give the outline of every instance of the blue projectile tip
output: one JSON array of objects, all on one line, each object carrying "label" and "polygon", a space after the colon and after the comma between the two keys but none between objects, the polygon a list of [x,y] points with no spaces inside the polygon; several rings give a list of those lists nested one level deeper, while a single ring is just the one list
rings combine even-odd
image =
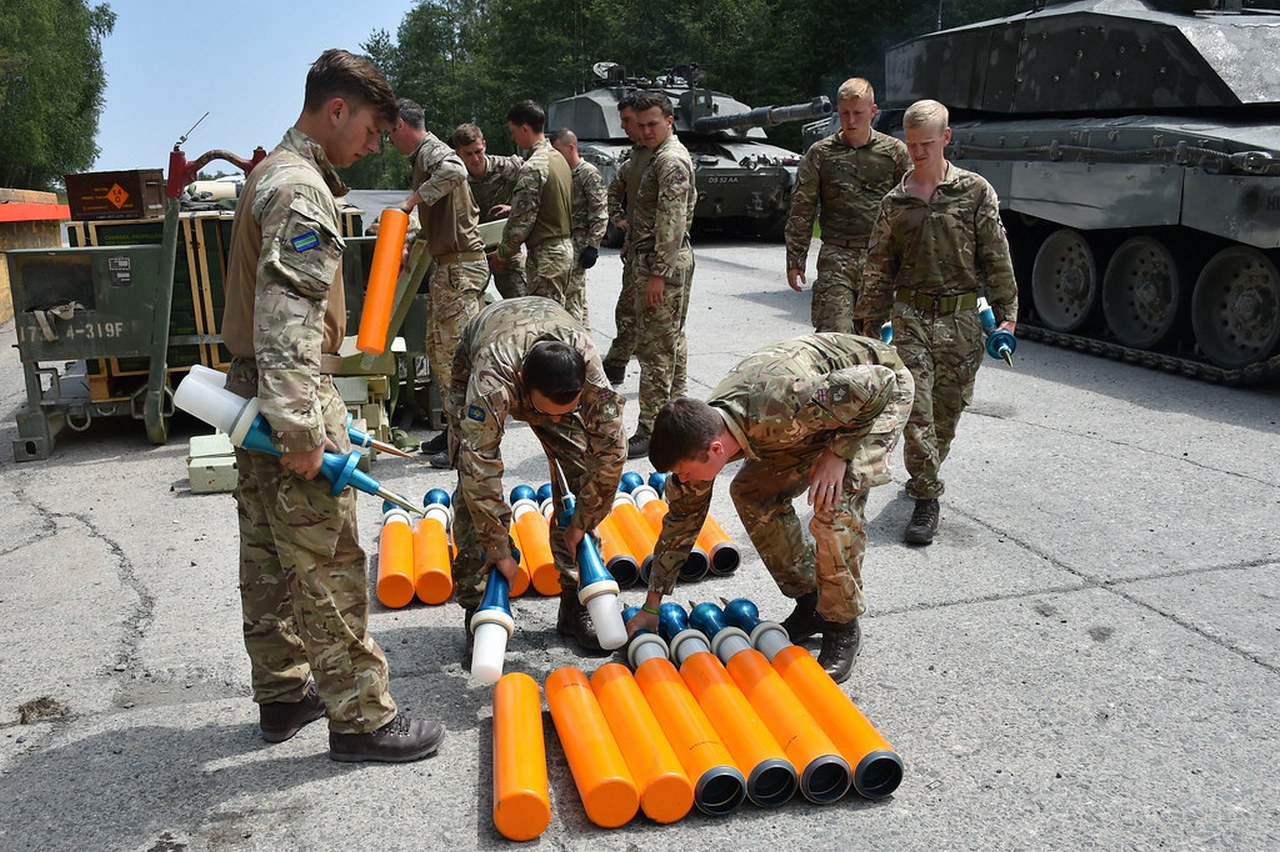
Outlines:
[{"label": "blue projectile tip", "polygon": [[659,610],[659,632],[661,637],[670,642],[673,637],[689,627],[688,618],[686,612],[679,604],[672,602],[661,603]]},{"label": "blue projectile tip", "polygon": [[553,494],[552,484],[548,482],[540,485],[536,492],[537,502],[540,504],[552,498]]},{"label": "blue projectile tip", "polygon": [[628,493],[632,493],[635,489],[644,483],[643,477],[638,473],[629,471],[623,474],[619,486],[619,490]]},{"label": "blue projectile tip", "polygon": [[711,602],[704,602],[695,606],[690,613],[689,620],[690,626],[711,637],[727,626],[723,610],[717,605]]},{"label": "blue projectile tip", "polygon": [[532,486],[525,484],[521,484],[512,489],[510,496],[510,503],[514,505],[517,502],[524,499],[535,500],[537,495]]},{"label": "blue projectile tip", "polygon": [[726,622],[749,633],[759,622],[759,611],[754,602],[744,598],[737,598],[726,604],[723,610]]},{"label": "blue projectile tip", "polygon": [[449,494],[446,490],[438,488],[434,488],[427,492],[423,499],[423,505],[426,506],[437,504],[447,507],[451,506],[451,498]]}]

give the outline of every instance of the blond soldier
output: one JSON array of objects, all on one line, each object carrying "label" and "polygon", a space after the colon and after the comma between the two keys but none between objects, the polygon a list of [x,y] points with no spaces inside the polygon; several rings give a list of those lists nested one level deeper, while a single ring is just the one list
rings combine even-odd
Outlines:
[{"label": "blond soldier", "polygon": [[[865,508],[869,488],[891,481],[890,458],[912,404],[913,381],[891,346],[867,338],[831,333],[806,336],[768,346],[738,364],[705,402],[684,398],[666,404],[655,421],[650,460],[657,471],[672,471],[664,492],[670,506],[655,551],[654,569],[643,611],[629,625],[629,629],[656,629],[656,612],[663,596],[673,592],[678,574],[705,520],[716,475],[730,461],[746,459],[731,484],[731,495],[746,530],[783,594],[796,600],[795,609],[783,623],[794,642],[822,632],[819,662],[837,682],[847,678],[861,644],[858,617],[866,610],[861,570],[866,543]],[[817,547],[806,541],[791,500],[806,491],[814,513],[809,528]]]},{"label": "blond soldier", "polygon": [[522,242],[528,250],[526,269],[527,295],[545,296],[562,305],[571,305],[570,280],[573,261],[571,196],[572,184],[569,168],[562,155],[551,146],[544,133],[545,113],[539,104],[527,99],[513,105],[508,112],[508,127],[517,146],[529,150],[528,158],[522,164],[512,196],[511,208],[499,247],[490,255],[493,266],[500,269],[517,253]]},{"label": "blond soldier", "polygon": [[900,140],[874,130],[871,123],[877,112],[873,87],[863,78],[850,78],[838,89],[838,114],[842,130],[811,145],[800,165],[785,234],[788,285],[799,292],[806,282],[805,267],[816,217],[820,225],[822,242],[817,261],[817,277],[813,285],[811,320],[816,331],[852,332],[852,319],[867,242],[879,209],[880,199],[899,182],[911,163],[905,146]]},{"label": "blond soldier", "polygon": [[884,321],[892,319],[895,345],[916,382],[916,401],[904,437],[904,461],[909,477],[905,490],[917,502],[903,538],[910,544],[928,545],[936,533],[944,484],[938,473],[948,454],[962,410],[971,402],[977,371],[983,359],[984,345],[976,305],[979,294],[985,292],[1001,328],[1013,332],[1016,326],[1017,290],[997,195],[985,178],[950,164],[943,155],[951,136],[946,108],[936,101],[924,100],[914,103],[904,114],[904,130],[914,169],[884,198],[870,241],[861,297],[855,310],[855,321],[865,334],[877,334]]},{"label": "blond soldier", "polygon": [[[633,144],[628,156],[619,166],[607,190],[609,221],[625,235],[629,234],[628,211],[634,210],[639,183],[652,152],[643,144],[635,120],[635,93],[623,97],[618,103],[619,118],[624,132]],[[625,379],[627,365],[636,350],[636,335],[637,285],[627,236],[620,252],[623,264],[622,285],[615,307],[615,338],[603,360],[606,374],[614,385],[621,384]]]},{"label": "blond soldier", "polygon": [[695,178],[690,154],[673,132],[673,109],[669,98],[659,90],[640,93],[635,100],[636,121],[645,145],[653,153],[641,177],[630,221],[629,251],[634,254],[637,315],[637,356],[641,366],[639,395],[640,411],[636,430],[628,444],[628,458],[638,458],[647,455],[653,420],[659,408],[670,398],[684,395],[686,382],[686,354],[685,325],[689,292],[694,269],[694,257],[689,238],[696,198]]},{"label": "blond soldier", "polygon": [[[473,124],[460,124],[453,132],[450,143],[464,163],[468,173],[468,184],[480,212],[481,223],[507,218],[509,213],[511,198],[523,159],[518,156],[488,155],[486,142],[480,128]],[[502,298],[514,298],[525,294],[526,285],[524,268],[526,259],[522,251],[516,253],[501,270],[491,269],[495,285]]]},{"label": "blond soldier", "polygon": [[[424,238],[433,261],[428,282],[429,312],[425,346],[433,380],[442,396],[451,385],[450,375],[453,353],[463,327],[483,307],[483,293],[489,279],[489,269],[478,228],[480,215],[467,184],[467,171],[458,155],[425,128],[423,108],[415,102],[404,98],[397,101],[401,117],[389,136],[395,148],[413,163],[411,183],[415,191],[399,205],[406,212],[418,210],[421,227],[414,239]],[[433,467],[448,467],[448,456],[443,448],[430,456]]]},{"label": "blond soldier", "polygon": [[[604,376],[590,333],[555,302],[539,297],[525,297],[497,302],[484,310],[467,326],[455,356],[451,393],[446,408],[450,421],[458,478],[453,532],[458,551],[454,564],[455,599],[466,610],[466,625],[482,599],[488,567],[495,566],[510,580],[517,570],[509,539],[511,515],[503,494],[501,445],[507,417],[528,423],[551,463],[559,465],[577,502],[571,524],[551,541],[562,589],[557,624],[558,633],[572,637],[585,650],[598,653],[600,646],[585,608],[578,600],[577,544],[609,513],[621,475],[625,452],[625,432],[622,419],[623,399],[614,393]],[[559,478],[551,475],[556,506],[563,506]],[[465,656],[470,661],[472,636],[468,630]]]},{"label": "blond soldier", "polygon": [[396,124],[397,104],[384,76],[366,60],[338,49],[321,54],[307,75],[303,112],[277,148],[248,175],[232,225],[223,326],[224,342],[233,357],[226,387],[244,396],[257,396],[280,457],[237,449],[237,501],[241,546],[240,584],[246,648],[251,659],[254,700],[260,704],[260,729],[267,742],[283,742],[312,720],[328,714],[330,757],[342,761],[410,761],[433,754],[445,734],[441,725],[400,715],[390,694],[386,658],[367,630],[369,602],[366,557],[358,542],[353,490],[332,496],[329,483],[317,478],[325,450],[349,451],[345,406],[324,369],[326,353],[336,353],[347,326],[341,272],[343,249],[335,197],[348,191],[335,171],[378,149],[378,137]]},{"label": "blond soldier", "polygon": [[607,208],[607,191],[599,170],[579,154],[576,134],[570,129],[563,128],[553,131],[549,138],[552,145],[565,159],[571,171],[572,187],[572,238],[575,261],[571,275],[570,293],[574,303],[568,306],[569,312],[589,328],[586,294],[586,270],[595,265],[608,223]]}]

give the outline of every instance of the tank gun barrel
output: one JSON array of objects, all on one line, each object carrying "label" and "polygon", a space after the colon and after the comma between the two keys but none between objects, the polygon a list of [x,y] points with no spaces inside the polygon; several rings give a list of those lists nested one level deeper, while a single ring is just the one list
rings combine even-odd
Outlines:
[{"label": "tank gun barrel", "polygon": [[831,114],[832,108],[829,98],[820,95],[809,102],[783,106],[759,107],[744,113],[725,115],[704,116],[693,120],[693,130],[698,133],[709,133],[722,130],[772,126],[786,122],[825,117]]}]

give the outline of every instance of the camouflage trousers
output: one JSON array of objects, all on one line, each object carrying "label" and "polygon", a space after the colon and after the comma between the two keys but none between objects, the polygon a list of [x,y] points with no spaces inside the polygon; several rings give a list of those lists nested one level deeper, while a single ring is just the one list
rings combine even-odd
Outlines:
[{"label": "camouflage trousers", "polygon": [[812,546],[805,538],[792,501],[809,489],[812,464],[827,446],[829,436],[823,432],[784,453],[763,454],[757,459],[747,459],[731,483],[731,496],[745,529],[782,594],[795,599],[816,589],[818,596],[817,611],[824,620],[845,624],[866,611],[861,570],[866,549],[865,510],[869,488],[891,482],[891,456],[912,408],[913,384],[911,374],[903,367],[890,379],[896,386],[892,396],[874,421],[853,458],[849,460],[840,497],[832,508],[814,514],[809,524]]},{"label": "camouflage trousers", "polygon": [[[235,492],[240,532],[240,587],[245,647],[250,658],[254,700],[260,703],[301,700],[312,677],[325,704],[331,730],[342,734],[374,731],[395,717],[397,707],[388,690],[388,667],[382,651],[367,631],[369,600],[366,556],[358,541],[354,490],[348,489],[335,498],[322,476],[308,482],[284,469],[275,456],[236,449],[239,481]],[[327,378],[320,386],[326,432],[342,452],[351,449],[345,426],[346,408]],[[257,388],[256,367],[239,359],[232,364],[228,387],[241,393]]]},{"label": "camouflage trousers", "polygon": [[[526,295],[549,298],[568,309],[572,315],[571,303],[575,297],[571,293],[571,272],[575,261],[570,238],[550,239],[530,248],[526,265]],[[581,297],[585,305],[585,294]]]},{"label": "camouflage trousers", "polygon": [[484,307],[483,301],[489,275],[487,260],[463,261],[445,265],[437,263],[432,266],[428,287],[429,297],[429,312],[425,347],[432,375],[432,380],[443,397],[452,385],[451,373],[454,354],[466,324]]},{"label": "camouflage trousers", "polygon": [[636,355],[641,367],[639,394],[640,413],[635,435],[649,436],[658,410],[670,399],[687,395],[687,351],[685,329],[689,295],[695,263],[693,251],[686,245],[679,250],[674,278],[666,280],[661,303],[653,307],[647,306],[645,299],[651,256],[639,253],[634,261],[636,318]]},{"label": "camouflage trousers", "polygon": [[832,332],[853,333],[852,317],[859,290],[863,265],[866,253],[866,249],[852,249],[825,242],[820,247],[816,266],[817,270],[812,295],[811,320],[816,332]]},{"label": "camouflage trousers", "polygon": [[[481,602],[487,579],[484,569],[485,563],[468,503],[464,494],[456,491],[453,498],[454,509],[453,534],[457,550],[453,565],[456,602],[465,607],[476,607]],[[572,492],[580,493],[585,479],[594,473],[593,460],[588,451],[587,433],[577,415],[564,417],[554,426],[530,426],[538,439],[548,460],[557,459]],[[552,526],[550,541],[553,558],[559,574],[562,591],[575,595],[578,588],[578,570],[575,554],[571,553],[559,528]],[[563,492],[549,460],[549,480],[552,484],[554,505],[558,516],[563,508]]]},{"label": "camouflage trousers", "polygon": [[637,302],[636,297],[637,283],[634,275],[635,265],[629,256],[624,255],[621,289],[615,307],[615,337],[607,353],[603,359],[603,365],[610,369],[623,369],[630,360],[636,349]]},{"label": "camouflage trousers", "polygon": [[905,489],[909,496],[918,499],[934,499],[944,494],[944,483],[939,475],[940,467],[947,457],[962,411],[971,403],[976,377],[984,352],[978,313],[972,309],[953,314],[937,315],[896,302],[893,311],[894,346],[915,380],[916,396],[910,419],[904,433],[904,463],[909,476]]},{"label": "camouflage trousers", "polygon": [[573,248],[573,263],[571,269],[566,308],[571,315],[590,331],[586,290],[586,269],[578,264],[577,259],[580,255],[581,247],[574,243]]},{"label": "camouflage trousers", "polygon": [[501,271],[495,270],[492,273],[496,289],[504,299],[518,298],[526,294],[527,286],[525,267],[525,254],[517,253],[514,257],[507,261],[506,266]]}]

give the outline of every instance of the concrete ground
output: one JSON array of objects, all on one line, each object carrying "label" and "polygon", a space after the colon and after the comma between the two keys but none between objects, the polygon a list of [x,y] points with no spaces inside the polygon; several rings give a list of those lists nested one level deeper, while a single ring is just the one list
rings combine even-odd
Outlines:
[{"label": "concrete ground", "polygon": [[[588,821],[549,715],[544,713],[552,809],[551,826],[528,847],[548,849],[824,849],[1277,848],[1280,799],[1267,769],[1280,745],[1279,389],[1227,389],[1023,341],[1013,369],[988,360],[946,466],[941,529],[931,548],[910,548],[900,540],[912,504],[901,491],[902,471],[870,497],[863,654],[844,689],[901,754],[907,771],[894,796],[817,806],[797,798],[775,810],[746,805],[726,818],[692,814],[668,826],[638,816],[621,829],[601,830]],[[449,733],[437,756],[409,765],[345,765],[328,760],[325,725],[316,723],[285,744],[267,747],[259,738],[240,636],[234,503],[229,494],[192,495],[184,471],[188,438],[208,430],[179,418],[166,446],[150,446],[140,422],[95,422],[85,433],[64,433],[47,461],[16,464],[8,450],[25,393],[12,320],[0,332],[0,724],[0,849],[492,849],[510,846],[492,824],[492,692],[461,668],[461,611],[454,605],[372,609],[371,629],[389,657],[395,696],[408,712],[444,720]],[[786,288],[781,247],[748,243],[700,242],[689,322],[690,392],[704,396],[736,361],[763,343],[807,331],[809,295]],[[591,672],[605,660],[578,656],[554,631],[556,601],[525,596],[513,602],[517,631],[509,646],[505,670],[526,672],[540,682],[566,664]],[[718,484],[712,513],[744,548],[738,574],[681,587],[677,601],[751,596],[767,618],[789,611],[746,539],[727,496],[731,465]],[[611,339],[620,263],[608,250],[589,276],[593,326],[602,347]],[[415,497],[453,480],[422,461],[382,458],[372,468],[384,485]],[[512,425],[504,449],[507,487],[544,481],[547,469],[526,426]],[[379,503],[361,498],[359,513],[366,548],[376,552]],[[627,373],[628,424],[634,424],[638,366]]]}]

